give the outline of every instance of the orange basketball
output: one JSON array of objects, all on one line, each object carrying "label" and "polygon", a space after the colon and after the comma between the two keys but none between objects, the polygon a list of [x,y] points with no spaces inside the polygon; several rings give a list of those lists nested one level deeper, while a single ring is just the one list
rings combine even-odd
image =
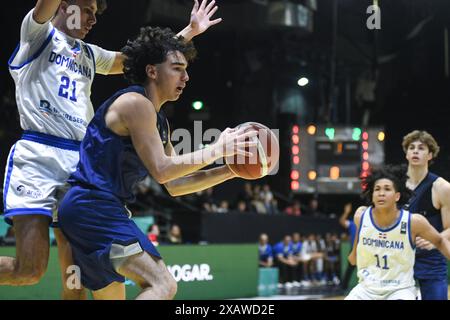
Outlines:
[{"label": "orange basketball", "polygon": [[239,155],[230,156],[225,158],[226,165],[236,174],[242,178],[252,180],[261,178],[269,174],[274,174],[278,164],[279,156],[279,142],[274,132],[262,124],[254,122],[248,122],[240,125],[236,128],[246,127],[245,132],[252,130],[256,130],[259,134],[252,139],[257,139],[257,147],[247,147],[246,150],[253,153],[253,157],[246,157]]}]

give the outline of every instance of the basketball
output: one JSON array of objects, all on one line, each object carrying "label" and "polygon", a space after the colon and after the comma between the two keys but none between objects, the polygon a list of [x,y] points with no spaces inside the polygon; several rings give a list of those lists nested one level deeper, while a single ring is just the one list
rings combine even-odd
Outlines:
[{"label": "basketball", "polygon": [[274,132],[264,125],[256,122],[248,122],[240,125],[236,128],[246,127],[245,132],[253,129],[257,131],[258,135],[253,138],[258,140],[257,146],[252,148],[248,147],[245,150],[253,153],[252,157],[247,157],[235,155],[225,158],[226,165],[230,168],[230,170],[242,178],[250,180],[258,179],[275,172],[279,159],[279,142]]}]

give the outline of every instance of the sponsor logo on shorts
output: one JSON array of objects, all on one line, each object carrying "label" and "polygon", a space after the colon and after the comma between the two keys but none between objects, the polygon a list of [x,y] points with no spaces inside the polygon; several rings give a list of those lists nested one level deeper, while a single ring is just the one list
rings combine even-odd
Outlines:
[{"label": "sponsor logo on shorts", "polygon": [[19,195],[24,196],[30,197],[34,199],[42,198],[43,196],[41,191],[37,190],[29,189],[24,186],[24,185],[20,185],[16,187],[17,192],[18,190]]}]

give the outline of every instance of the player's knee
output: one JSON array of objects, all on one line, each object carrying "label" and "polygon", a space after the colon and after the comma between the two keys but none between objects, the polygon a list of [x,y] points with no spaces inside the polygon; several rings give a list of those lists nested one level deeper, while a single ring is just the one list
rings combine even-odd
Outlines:
[{"label": "player's knee", "polygon": [[168,279],[165,286],[166,288],[166,299],[170,300],[174,299],[177,292],[178,285],[177,284],[177,283],[173,277],[168,277]]}]

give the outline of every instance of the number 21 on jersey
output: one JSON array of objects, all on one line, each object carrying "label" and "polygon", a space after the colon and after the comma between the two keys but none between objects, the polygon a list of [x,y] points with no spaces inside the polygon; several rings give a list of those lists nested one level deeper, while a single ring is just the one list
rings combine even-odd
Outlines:
[{"label": "number 21 on jersey", "polygon": [[[59,92],[58,94],[59,96],[64,98],[69,99],[72,101],[77,102],[76,93],[76,81],[71,81],[70,78],[66,77],[67,76],[62,76],[61,79],[61,84],[59,88]],[[70,92],[70,97],[69,95]]]}]

